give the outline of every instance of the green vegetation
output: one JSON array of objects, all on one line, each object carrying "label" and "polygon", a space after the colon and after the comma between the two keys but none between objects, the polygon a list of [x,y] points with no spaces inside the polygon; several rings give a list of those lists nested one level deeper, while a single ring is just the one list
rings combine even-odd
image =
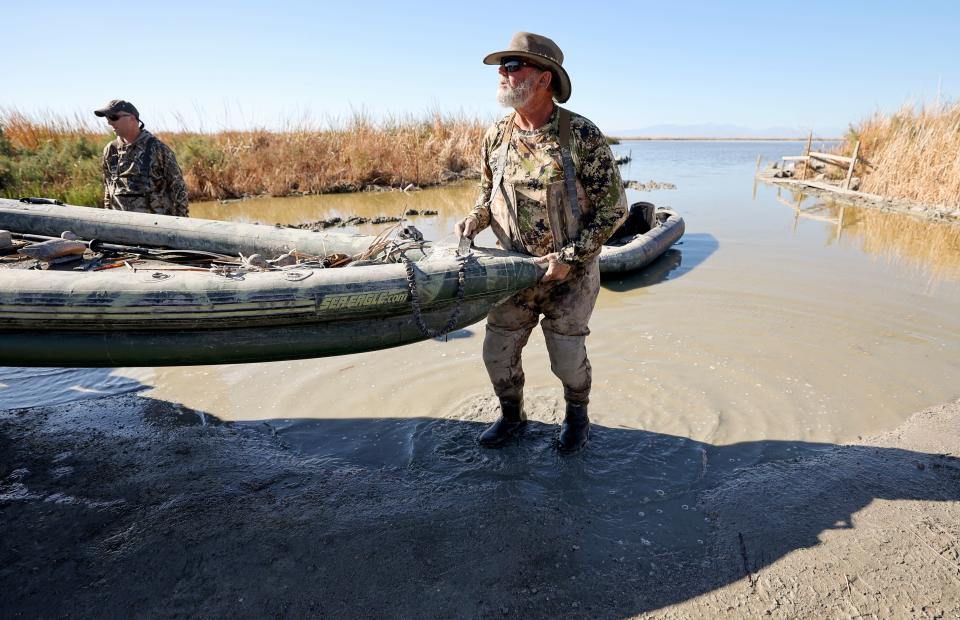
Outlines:
[{"label": "green vegetation", "polygon": [[52,196],[74,204],[96,205],[102,200],[99,157],[105,142],[104,137],[83,128],[66,127],[61,120],[56,119],[41,127],[25,125],[25,117],[18,114],[5,114],[0,119],[0,194],[6,197],[39,196]]},{"label": "green vegetation", "polygon": [[[481,122],[435,114],[426,119],[404,118],[375,123],[362,114],[355,114],[345,127],[324,129],[296,128],[279,132],[260,130],[211,133],[179,132],[157,132],[158,136],[175,151],[193,201],[257,195],[283,196],[360,190],[369,185],[404,187],[409,184],[427,186],[477,174],[475,167],[484,130]],[[100,155],[105,144],[113,137],[103,129],[85,120],[53,117],[37,120],[12,111],[0,111],[0,195],[7,197],[38,196],[56,198],[72,204],[95,206],[102,202]]]}]

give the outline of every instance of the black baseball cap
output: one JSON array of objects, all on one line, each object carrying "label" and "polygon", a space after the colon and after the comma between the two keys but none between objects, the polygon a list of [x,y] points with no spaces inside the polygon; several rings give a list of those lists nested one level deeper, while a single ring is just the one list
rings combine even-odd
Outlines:
[{"label": "black baseball cap", "polygon": [[110,115],[115,115],[121,113],[128,113],[139,119],[139,112],[133,104],[124,100],[115,99],[110,101],[102,108],[95,110],[94,114],[99,117],[104,117]]}]

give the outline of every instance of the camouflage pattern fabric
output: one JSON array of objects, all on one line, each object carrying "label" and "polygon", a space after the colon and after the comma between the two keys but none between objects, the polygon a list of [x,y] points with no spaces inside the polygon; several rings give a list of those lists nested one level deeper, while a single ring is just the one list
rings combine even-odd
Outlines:
[{"label": "camouflage pattern fabric", "polygon": [[491,310],[488,316],[483,347],[483,359],[495,392],[500,399],[518,402],[522,400],[525,377],[521,362],[521,353],[534,327],[540,322],[553,373],[562,381],[566,402],[584,405],[588,404],[592,383],[592,369],[586,353],[585,341],[590,332],[588,325],[600,289],[599,258],[595,258],[582,265],[573,266],[569,275],[563,280],[546,282],[520,291]]},{"label": "camouflage pattern fabric", "polygon": [[[550,225],[548,197],[555,193],[550,189],[562,189],[563,169],[560,153],[558,118],[560,109],[556,107],[547,124],[533,131],[523,131],[514,126],[507,152],[506,165],[503,173],[504,185],[511,184],[515,196],[518,237],[516,244],[535,257],[556,251],[554,235]],[[571,149],[577,176],[578,189],[582,190],[580,201],[585,217],[578,234],[560,249],[560,261],[570,264],[583,264],[598,255],[602,246],[626,215],[626,199],[619,171],[610,148],[600,130],[590,120],[571,112]],[[498,152],[510,116],[496,123],[486,132],[482,146],[480,192],[475,206],[468,216],[476,219],[480,231],[491,224],[491,202]],[[499,222],[505,230],[508,224]]]},{"label": "camouflage pattern fabric", "polygon": [[142,130],[136,140],[128,144],[118,138],[105,147],[102,159],[102,171],[104,187],[104,206],[110,209],[187,217],[188,213],[187,189],[174,154],[171,149],[146,130]]}]

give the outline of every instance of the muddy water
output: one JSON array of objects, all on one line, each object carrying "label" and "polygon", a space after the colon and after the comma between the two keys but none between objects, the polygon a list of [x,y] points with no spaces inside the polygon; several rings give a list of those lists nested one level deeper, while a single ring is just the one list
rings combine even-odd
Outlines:
[{"label": "muddy water", "polygon": [[[833,205],[752,182],[757,154],[767,161],[802,150],[800,143],[634,142],[615,147],[633,160],[623,168],[625,178],[675,183],[679,189],[629,195],[679,210],[687,221],[684,241],[643,273],[604,282],[587,341],[596,378],[591,408],[597,423],[613,428],[644,429],[715,444],[771,439],[824,442],[852,441],[861,435],[895,427],[916,410],[960,397],[960,227],[922,222],[908,217]],[[478,402],[488,402],[491,393],[480,357],[484,326],[478,323],[443,342],[429,341],[396,349],[333,358],[248,365],[146,369],[43,371],[0,369],[0,408],[55,403],[101,394],[140,389],[146,396],[182,403],[225,420],[266,420],[282,433],[304,418],[462,418]],[[431,239],[449,238],[454,221],[471,206],[476,190],[469,184],[438,190],[255,200],[234,203],[192,205],[191,213],[198,217],[267,223],[301,223],[330,217],[398,215],[409,209],[436,209],[440,215],[410,218]],[[563,401],[559,386],[551,374],[542,337],[536,331],[523,357],[534,415],[553,421]],[[338,450],[362,450],[369,438],[344,434]],[[296,443],[307,451],[323,449],[315,438],[300,437]],[[346,230],[375,233],[384,227],[367,225]],[[397,443],[412,442],[408,431],[401,431]]]},{"label": "muddy water", "polygon": [[[896,617],[914,614],[918,600],[943,616],[957,600],[941,553],[916,554],[917,541],[947,549],[956,538],[956,506],[955,453],[956,408],[929,411],[900,426],[913,411],[960,397],[960,245],[957,228],[821,203],[751,183],[756,157],[800,152],[802,144],[687,143],[622,144],[633,156],[626,177],[676,183],[679,188],[642,197],[680,210],[688,222],[684,242],[642,273],[603,284],[589,342],[595,377],[591,445],[577,457],[559,458],[551,446],[563,401],[538,332],[525,352],[531,423],[522,439],[501,450],[481,449],[474,438],[492,416],[494,402],[480,359],[482,324],[460,331],[448,340],[337,358],[236,366],[114,370],[0,369],[0,409],[47,404],[17,413],[0,412],[0,520],[7,545],[0,545],[0,577],[16,584],[0,604],[10,617],[63,615],[63,592],[78,593],[82,607],[170,616],[188,609],[216,609],[219,615],[249,615],[249,609],[268,609],[276,615],[367,615],[514,616],[631,617],[667,607],[678,617],[715,617],[746,609],[745,615],[831,616],[841,607]],[[438,209],[441,215],[412,219],[430,237],[442,237],[474,199],[471,187],[432,191],[193,206],[196,216],[293,223],[347,215],[393,215],[409,208]],[[133,390],[141,394],[86,401],[80,399]],[[219,425],[217,418],[251,423]]]}]

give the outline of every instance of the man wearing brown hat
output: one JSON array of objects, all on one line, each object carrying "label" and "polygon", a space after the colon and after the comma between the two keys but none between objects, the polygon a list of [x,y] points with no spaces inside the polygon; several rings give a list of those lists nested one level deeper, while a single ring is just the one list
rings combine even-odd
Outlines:
[{"label": "man wearing brown hat", "polygon": [[555,104],[568,101],[572,89],[559,47],[548,37],[525,32],[515,33],[507,49],[487,55],[482,62],[499,66],[498,102],[514,111],[487,130],[482,149],[480,194],[470,214],[456,225],[456,234],[470,237],[490,225],[502,248],[533,255],[548,268],[539,285],[521,291],[492,310],[488,317],[482,356],[501,407],[501,417],[478,438],[482,446],[500,446],[527,424],[523,404],[524,375],[520,356],[532,330],[540,320],[553,371],[563,384],[566,408],[557,448],[562,452],[576,452],[586,444],[589,433],[588,406],[592,375],[585,347],[589,319],[599,291],[599,255],[602,245],[626,216],[626,202],[620,173],[604,136],[592,122]]},{"label": "man wearing brown hat", "polygon": [[188,217],[188,203],[186,186],[174,154],[171,149],[146,130],[134,105],[125,100],[111,100],[102,108],[94,111],[96,116],[105,118],[117,137],[105,147],[102,158],[102,171],[104,187],[104,207],[111,209]]}]

